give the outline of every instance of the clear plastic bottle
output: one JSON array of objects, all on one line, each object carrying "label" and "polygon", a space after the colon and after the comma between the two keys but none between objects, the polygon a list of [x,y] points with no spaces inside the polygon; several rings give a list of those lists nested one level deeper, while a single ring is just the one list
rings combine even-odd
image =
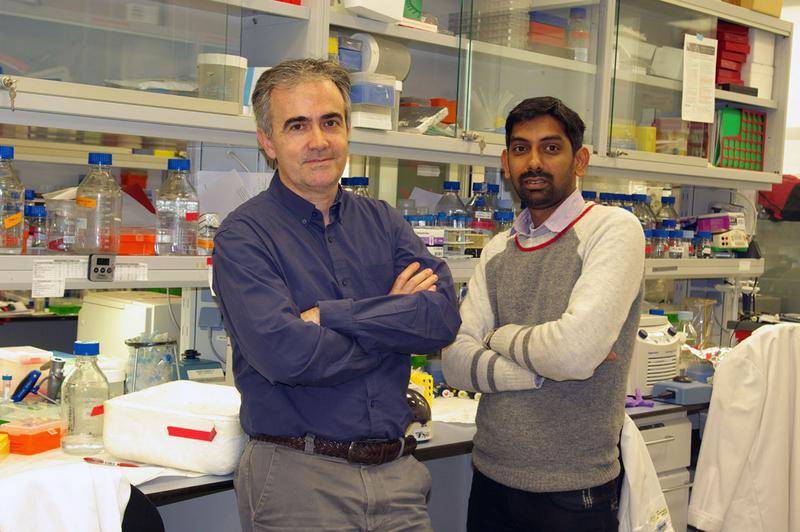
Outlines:
[{"label": "clear plastic bottle", "polygon": [[371,196],[368,189],[369,183],[369,179],[366,177],[352,177],[350,182],[353,188],[353,192],[355,195],[370,198]]},{"label": "clear plastic bottle", "polygon": [[655,229],[657,224],[656,221],[655,216],[650,208],[648,204],[649,199],[646,194],[634,194],[631,196],[633,204],[633,211],[639,220],[644,230],[645,229]]},{"label": "clear plastic bottle", "polygon": [[197,254],[203,256],[208,256],[212,255],[214,246],[214,238],[220,223],[218,214],[213,212],[205,213],[200,217],[198,225],[197,248]]},{"label": "clear plastic bottle", "polygon": [[99,343],[76,341],[74,345],[75,369],[62,385],[62,423],[64,427],[61,444],[63,451],[70,454],[83,455],[95,454],[103,451],[103,404],[109,397],[109,387],[107,379],[97,365],[97,356],[99,352]]},{"label": "clear plastic bottle", "polygon": [[13,166],[14,150],[13,146],[0,146],[0,254],[20,254],[23,244],[24,222],[24,189]]},{"label": "clear plastic bottle", "polygon": [[88,160],[91,170],[78,187],[75,203],[77,233],[74,251],[79,254],[104,253],[117,253],[119,246],[119,239],[122,205],[122,191],[107,168],[112,164],[112,155],[107,153],[89,153]]},{"label": "clear plastic bottle", "polygon": [[26,254],[32,255],[43,254],[47,253],[47,227],[46,218],[47,214],[45,205],[37,204],[33,204],[25,206],[25,215],[26,227],[25,231],[26,237]]},{"label": "clear plastic bottle", "polygon": [[694,241],[695,235],[694,231],[688,230],[682,230],[683,237],[682,235],[683,254],[684,258],[695,258]]},{"label": "clear plastic bottle", "polygon": [[704,258],[702,259],[712,258],[713,254],[711,247],[712,245],[712,234],[706,231],[702,231],[697,234],[697,242],[695,248],[695,253],[697,258]]},{"label": "clear plastic bottle", "polygon": [[514,215],[512,211],[503,210],[499,210],[494,213],[493,217],[495,222],[496,228],[496,233],[500,233],[508,230],[513,227]]},{"label": "clear plastic bottle", "polygon": [[446,226],[460,228],[466,227],[467,214],[463,203],[458,194],[461,184],[457,181],[445,181],[443,185],[444,190],[444,194],[437,204],[435,210],[440,224]]},{"label": "clear plastic bottle", "polygon": [[663,196],[661,199],[661,206],[656,215],[656,219],[660,225],[665,219],[677,220],[679,217],[675,207],[675,197],[671,196]]},{"label": "clear plastic bottle", "polygon": [[12,375],[2,375],[2,395],[0,398],[0,403],[10,403],[11,401],[12,389],[11,391],[12,383]]},{"label": "clear plastic bottle", "polygon": [[681,259],[684,257],[683,250],[683,232],[680,230],[670,230],[669,233],[669,238],[668,243],[669,249],[668,254],[669,258],[674,259]]},{"label": "clear plastic bottle", "polygon": [[585,62],[589,62],[589,54],[590,38],[589,27],[586,8],[576,7],[570,9],[570,13],[568,25],[568,47],[573,50],[575,60]]},{"label": "clear plastic bottle", "polygon": [[156,254],[161,255],[197,255],[197,240],[199,213],[199,204],[197,194],[189,178],[190,160],[174,158],[168,160],[168,170],[167,179],[157,191],[156,196],[157,229],[156,238]]}]

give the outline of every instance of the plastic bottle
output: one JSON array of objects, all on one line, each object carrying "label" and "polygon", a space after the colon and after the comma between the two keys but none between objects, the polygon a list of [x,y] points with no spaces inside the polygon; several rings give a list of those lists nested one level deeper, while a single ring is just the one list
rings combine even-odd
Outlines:
[{"label": "plastic bottle", "polygon": [[26,227],[25,231],[26,239],[26,254],[32,255],[43,254],[47,253],[47,227],[46,218],[47,214],[45,205],[37,204],[25,205],[25,215]]},{"label": "plastic bottle", "polygon": [[0,254],[20,254],[23,242],[24,222],[23,218],[24,214],[24,189],[13,166],[14,150],[13,146],[0,146]]},{"label": "plastic bottle", "polygon": [[712,232],[702,231],[697,234],[697,242],[695,249],[696,257],[705,259],[712,258],[713,254],[711,246],[712,246]]},{"label": "plastic bottle", "polygon": [[109,398],[109,383],[97,364],[97,356],[99,352],[99,343],[95,341],[84,342],[76,341],[74,345],[75,368],[62,386],[62,421],[64,429],[61,445],[64,452],[79,455],[97,454],[103,450],[103,403]]},{"label": "plastic bottle", "polygon": [[189,179],[190,161],[186,159],[168,159],[168,170],[167,179],[157,191],[156,196],[157,229],[156,240],[156,255],[197,255],[197,240],[199,213],[199,204],[197,194]]},{"label": "plastic bottle", "polygon": [[512,211],[503,210],[499,210],[494,213],[493,217],[495,222],[496,228],[496,233],[500,233],[507,230],[511,229],[513,225],[514,215]]},{"label": "plastic bottle", "polygon": [[88,160],[91,169],[78,188],[75,203],[77,233],[74,251],[79,254],[104,253],[117,253],[119,246],[119,239],[122,205],[122,191],[107,168],[112,164],[112,155],[107,153],[89,153]]},{"label": "plastic bottle", "polygon": [[688,230],[683,230],[682,232],[683,258],[695,258],[694,241],[695,236],[694,231]]},{"label": "plastic bottle", "polygon": [[2,375],[2,398],[0,398],[0,403],[9,403],[11,400],[12,390],[11,392],[12,379],[12,375]]},{"label": "plastic bottle", "polygon": [[369,180],[367,177],[352,177],[350,182],[353,188],[353,192],[356,196],[360,196],[370,198],[369,189],[368,190]]},{"label": "plastic bottle", "polygon": [[644,230],[645,229],[655,229],[657,224],[656,221],[655,216],[650,208],[648,204],[649,199],[646,194],[634,194],[631,196],[633,204],[633,211],[639,220]]},{"label": "plastic bottle", "polygon": [[215,235],[220,223],[218,213],[210,212],[200,216],[198,224],[197,249],[197,254],[203,256],[209,256],[213,253]]},{"label": "plastic bottle", "polygon": [[460,188],[460,183],[457,181],[445,181],[443,185],[444,193],[442,197],[437,204],[435,209],[437,214],[437,218],[440,225],[452,227],[458,227],[462,228],[466,226],[466,222],[467,214],[463,203],[458,195]]},{"label": "plastic bottle", "polygon": [[679,230],[670,230],[669,233],[669,239],[668,243],[669,249],[668,254],[669,258],[674,259],[681,259],[684,257],[683,250],[683,231]]},{"label": "plastic bottle", "polygon": [[664,219],[678,220],[679,216],[675,207],[675,197],[671,196],[663,196],[661,199],[661,206],[656,214],[656,218],[660,225]]},{"label": "plastic bottle", "polygon": [[340,181],[343,191],[352,192],[354,192],[354,188],[352,184],[352,178],[348,177],[342,177]]},{"label": "plastic bottle", "polygon": [[597,198],[597,193],[598,192],[585,190],[581,192],[582,196],[585,201],[589,201],[596,202]]},{"label": "plastic bottle", "polygon": [[568,25],[568,47],[573,50],[575,60],[585,62],[589,62],[589,50],[590,40],[589,25],[587,19],[587,12],[586,8],[577,7],[570,9],[570,13]]}]

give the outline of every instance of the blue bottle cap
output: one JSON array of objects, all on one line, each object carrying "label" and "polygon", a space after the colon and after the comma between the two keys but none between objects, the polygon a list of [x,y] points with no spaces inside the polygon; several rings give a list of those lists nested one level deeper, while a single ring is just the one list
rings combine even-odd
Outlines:
[{"label": "blue bottle cap", "polygon": [[12,376],[10,375],[3,375],[2,378],[3,381],[10,381],[12,380]]},{"label": "blue bottle cap", "polygon": [[645,238],[652,238],[653,234],[653,230],[651,229],[645,229],[644,232]]},{"label": "blue bottle cap", "polygon": [[479,192],[483,191],[484,183],[473,183],[471,188],[473,192]]},{"label": "blue bottle cap", "polygon": [[698,234],[698,238],[703,239],[712,239],[712,233],[708,231],[700,231]]},{"label": "blue bottle cap", "polygon": [[14,146],[7,146],[3,145],[5,146],[0,146],[0,160],[14,160]]},{"label": "blue bottle cap", "polygon": [[667,229],[671,229],[676,228],[677,224],[676,220],[670,219],[664,219],[662,223],[663,227]]},{"label": "blue bottle cap", "polygon": [[99,355],[99,341],[74,341],[73,352],[76,355]]},{"label": "blue bottle cap", "polygon": [[500,189],[500,185],[498,184],[488,183],[487,186],[487,190],[490,194],[499,193]]},{"label": "blue bottle cap", "polygon": [[352,186],[351,178],[347,177],[342,177],[340,180],[340,184],[343,186]]},{"label": "blue bottle cap", "polygon": [[29,217],[37,217],[41,218],[46,217],[46,207],[43,205],[26,205],[24,208],[24,216]]},{"label": "blue bottle cap", "polygon": [[178,158],[169,158],[168,161],[168,170],[173,171],[190,171],[190,160],[186,159]]},{"label": "blue bottle cap", "polygon": [[574,7],[570,9],[570,17],[574,17],[577,18],[581,17],[585,18],[587,15],[587,9],[582,7]]},{"label": "blue bottle cap", "polygon": [[504,222],[509,222],[513,221],[514,217],[514,213],[511,211],[496,211],[493,215],[494,220]]},{"label": "blue bottle cap", "polygon": [[654,232],[653,236],[657,238],[667,238],[669,234],[668,231],[661,229],[655,229]]},{"label": "blue bottle cap", "polygon": [[649,197],[645,194],[633,194],[631,197],[634,202],[647,202]]},{"label": "blue bottle cap", "polygon": [[88,164],[93,165],[101,165],[110,166],[112,163],[112,154],[106,153],[90,152],[88,155]]},{"label": "blue bottle cap", "polygon": [[649,312],[650,315],[657,315],[661,316],[665,315],[665,313],[663,309],[650,309]]},{"label": "blue bottle cap", "polygon": [[597,192],[593,191],[587,191],[589,190],[585,191],[582,191],[581,193],[584,200],[589,200],[593,201],[596,200],[597,196]]},{"label": "blue bottle cap", "polygon": [[351,180],[351,185],[354,186],[368,186],[370,180],[366,177],[352,177]]},{"label": "blue bottle cap", "polygon": [[661,203],[666,205],[675,204],[675,197],[671,196],[662,196],[661,201]]},{"label": "blue bottle cap", "polygon": [[460,190],[460,182],[456,181],[444,181],[443,185],[443,189],[447,191],[456,191]]},{"label": "blue bottle cap", "polygon": [[31,201],[35,199],[35,190],[31,189],[25,189],[24,192],[24,199],[27,201]]},{"label": "blue bottle cap", "polygon": [[670,231],[669,232],[669,236],[672,238],[683,238],[683,231],[681,230],[672,230]]}]

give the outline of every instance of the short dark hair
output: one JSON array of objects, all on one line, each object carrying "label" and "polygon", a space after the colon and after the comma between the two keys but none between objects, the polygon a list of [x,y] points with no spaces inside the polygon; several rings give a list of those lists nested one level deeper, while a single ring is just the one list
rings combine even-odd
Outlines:
[{"label": "short dark hair", "polygon": [[547,115],[551,116],[561,124],[574,152],[581,148],[583,144],[583,137],[585,130],[585,124],[579,115],[567,106],[558,98],[545,96],[525,99],[512,109],[507,118],[505,125],[506,148],[510,147],[510,141],[513,129],[516,124],[532,120],[540,116]]}]

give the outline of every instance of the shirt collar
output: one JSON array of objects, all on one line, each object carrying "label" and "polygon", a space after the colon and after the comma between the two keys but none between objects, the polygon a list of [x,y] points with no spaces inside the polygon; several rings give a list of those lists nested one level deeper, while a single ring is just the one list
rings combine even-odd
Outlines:
[{"label": "shirt collar", "polygon": [[[557,233],[563,230],[576,218],[583,212],[586,203],[583,198],[580,190],[576,188],[576,190],[566,198],[548,218],[538,228],[544,226],[550,232]],[[512,234],[519,233],[526,236],[530,236],[534,230],[530,210],[526,208],[520,214],[514,222]]]},{"label": "shirt collar", "polygon": [[[282,181],[277,170],[276,170],[268,188],[268,194],[287,210],[296,218],[305,224],[316,221],[322,226],[322,214],[313,204],[288,188]],[[329,213],[331,223],[337,222],[341,223],[342,203],[347,199],[340,185],[333,203],[330,208]]]}]

